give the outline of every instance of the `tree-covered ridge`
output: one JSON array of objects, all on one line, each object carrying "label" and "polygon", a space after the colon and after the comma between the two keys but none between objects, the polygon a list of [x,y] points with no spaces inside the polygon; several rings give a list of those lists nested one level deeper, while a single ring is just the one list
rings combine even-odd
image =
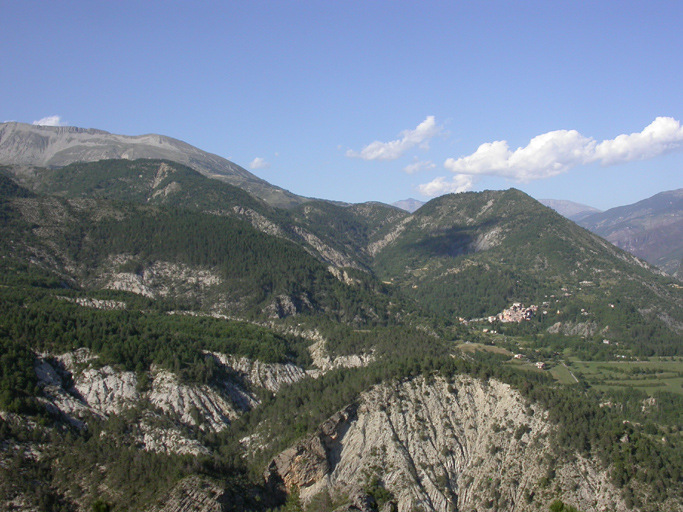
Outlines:
[{"label": "tree-covered ridge", "polygon": [[223,216],[236,216],[250,221],[261,229],[291,240],[308,248],[322,260],[327,258],[319,253],[331,250],[343,256],[342,263],[368,270],[368,260],[364,252],[369,237],[376,229],[375,224],[383,225],[406,212],[379,203],[364,205],[342,206],[325,201],[311,201],[290,210],[274,208],[240,188],[204,176],[184,165],[166,160],[139,159],[135,160],[104,160],[86,163],[77,163],[55,169],[34,168],[31,172],[15,169],[14,178],[38,193],[68,198],[96,198],[144,204],[165,205]]},{"label": "tree-covered ridge", "polygon": [[353,330],[375,325],[396,325],[411,321],[430,324],[434,323],[414,304],[401,298],[367,272],[344,269],[345,282],[303,248],[288,240],[264,234],[238,218],[212,215],[191,210],[99,200],[38,197],[7,203],[14,219],[0,227],[3,237],[13,243],[2,248],[5,255],[17,263],[16,277],[26,276],[26,266],[17,262],[32,260],[32,274],[41,268],[55,271],[49,279],[71,286],[94,290],[109,286],[113,279],[142,279],[161,265],[177,265],[180,273],[183,269],[208,276],[208,286],[192,285],[169,278],[162,283],[162,291],[172,289],[179,308],[211,310],[259,321],[277,319],[314,328],[333,339],[332,350],[347,354],[351,346],[368,351],[374,343],[364,336],[361,342],[348,345],[343,341],[355,337]]},{"label": "tree-covered ridge", "polygon": [[[262,234],[238,217],[202,214],[197,204],[216,209],[218,203],[206,194],[210,180],[174,163],[141,160],[76,164],[60,170],[78,176],[67,189],[93,178],[95,182],[120,172],[124,177],[103,188],[118,197],[132,197],[146,207],[107,202],[86,203],[92,199],[55,200],[23,198],[23,209],[17,205],[18,198],[3,201],[3,215],[15,218],[4,226],[9,240],[24,239],[24,244],[54,259],[66,258],[61,265],[79,268],[92,286],[102,286],[101,272],[116,255],[125,255],[125,263],[117,264],[115,271],[141,273],[164,260],[220,274],[225,286],[210,287],[197,294],[200,306],[222,300],[240,314],[261,315],[269,304],[283,317],[279,296],[286,296],[298,314],[326,311],[321,321],[340,321],[358,326],[372,318],[372,323],[386,324],[419,308],[427,309],[444,324],[496,314],[515,302],[543,306],[534,325],[538,334],[552,328],[570,330],[572,325],[589,323],[593,343],[610,338],[638,355],[671,355],[680,353],[679,333],[683,331],[683,293],[676,283],[641,266],[636,259],[573,224],[519,191],[469,193],[445,196],[433,200],[413,215],[376,203],[345,206],[315,200],[286,213],[261,204],[261,212],[280,230],[277,238]],[[196,190],[197,202],[180,201],[181,208],[150,208],[143,195],[133,193],[140,176],[146,184],[162,171],[164,183],[176,183],[174,175],[188,180],[183,193]],[[238,201],[256,208],[261,202],[228,185],[213,188],[231,205]],[[365,269],[365,273],[348,269],[336,276],[348,281],[343,285],[325,270],[331,260]],[[46,239],[35,235],[46,230],[62,250],[45,249]],[[388,314],[389,301],[398,306]],[[87,185],[88,195],[98,188]],[[28,231],[26,221],[36,224]]]},{"label": "tree-covered ridge", "polygon": [[249,208],[264,215],[273,215],[277,210],[238,187],[220,181],[209,179],[187,166],[172,161],[147,159],[129,160],[112,159],[86,163],[76,163],[56,169],[36,169],[34,174],[23,179],[35,192],[69,198],[91,198],[124,201],[142,204],[161,204],[202,211],[211,211],[231,213],[234,206]]},{"label": "tree-covered ridge", "polygon": [[480,318],[496,314],[514,302],[546,306],[538,325],[540,333],[559,322],[565,325],[593,322],[596,343],[606,338],[622,341],[642,355],[657,353],[669,355],[681,353],[679,336],[683,329],[683,293],[674,280],[660,275],[640,263],[633,257],[562,217],[519,191],[510,190],[503,192],[465,193],[437,198],[424,206],[410,218],[399,235],[378,254],[373,265],[379,277],[390,280],[405,294],[414,298],[427,309],[453,317]]},{"label": "tree-covered ridge", "polygon": [[36,194],[34,194],[26,188],[19,185],[12,178],[6,166],[0,166],[0,200],[4,201],[8,198],[13,197],[32,197]]}]

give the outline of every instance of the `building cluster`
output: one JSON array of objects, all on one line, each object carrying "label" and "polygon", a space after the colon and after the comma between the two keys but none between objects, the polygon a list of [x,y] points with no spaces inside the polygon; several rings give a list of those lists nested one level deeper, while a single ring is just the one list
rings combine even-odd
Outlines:
[{"label": "building cluster", "polygon": [[538,306],[532,305],[528,307],[524,307],[521,303],[514,303],[511,307],[503,311],[497,315],[488,317],[489,322],[494,323],[492,322],[499,321],[505,323],[510,323],[515,322],[519,323],[526,320],[527,321],[531,319],[534,314],[538,311]]}]

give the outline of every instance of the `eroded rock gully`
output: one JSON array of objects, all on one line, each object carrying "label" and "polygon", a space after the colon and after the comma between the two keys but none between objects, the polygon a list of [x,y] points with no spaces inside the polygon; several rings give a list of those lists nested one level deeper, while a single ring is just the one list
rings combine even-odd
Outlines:
[{"label": "eroded rock gully", "polygon": [[363,394],[358,404],[340,411],[323,424],[314,435],[283,452],[272,461],[265,475],[269,485],[290,488],[296,486],[305,502],[324,490],[338,496],[365,487],[374,476],[392,494],[399,511],[423,510],[427,511],[480,510],[533,511],[547,509],[552,500],[559,498],[585,512],[627,510],[618,490],[610,484],[607,473],[595,463],[577,455],[571,460],[555,460],[551,444],[553,427],[538,406],[530,405],[508,385],[493,380],[486,382],[463,376],[449,382],[440,378],[426,379],[422,377],[398,383],[380,385]]}]

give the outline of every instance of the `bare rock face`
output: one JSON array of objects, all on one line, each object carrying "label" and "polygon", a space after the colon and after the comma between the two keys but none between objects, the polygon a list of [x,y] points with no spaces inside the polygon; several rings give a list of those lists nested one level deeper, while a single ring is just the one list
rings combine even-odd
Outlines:
[{"label": "bare rock face", "polygon": [[322,425],[316,434],[279,454],[271,463],[266,472],[266,479],[272,483],[281,480],[289,491],[294,487],[302,489],[309,488],[325,478],[334,468],[339,456],[339,440],[346,432],[352,420],[356,418],[356,406],[349,406],[333,416]]},{"label": "bare rock face", "polygon": [[342,282],[350,286],[356,285],[360,283],[360,280],[351,277],[346,270],[340,269],[329,265],[328,270],[329,272]]},{"label": "bare rock face", "polygon": [[369,244],[367,248],[367,253],[374,257],[386,247],[398,239],[401,234],[405,231],[407,225],[414,220],[414,216],[409,216],[400,221],[391,232],[388,233],[382,238]]},{"label": "bare rock face", "polygon": [[308,244],[315,250],[314,255],[317,253],[324,261],[336,267],[343,267],[360,268],[354,259],[329,246],[312,233],[300,227],[296,226],[293,229],[293,233]]},{"label": "bare rock face", "polygon": [[298,487],[304,502],[324,491],[337,493],[366,487],[373,480],[391,493],[399,511],[499,510],[520,511],[546,510],[553,500],[559,498],[586,512],[610,510],[627,511],[618,490],[610,484],[606,471],[578,455],[571,461],[555,460],[550,442],[553,426],[547,421],[545,413],[536,406],[529,406],[519,394],[507,385],[496,381],[483,382],[463,375],[450,383],[440,378],[429,380],[421,377],[410,381],[380,385],[363,394],[358,407],[344,409],[324,423],[314,435],[283,452],[270,463],[265,479],[272,485],[282,485],[287,488]]},{"label": "bare rock face", "polygon": [[218,432],[224,429],[238,416],[240,412],[230,400],[215,389],[207,385],[185,384],[180,382],[175,374],[167,371],[158,371],[155,375],[148,398],[151,403],[186,424],[199,427],[203,430]]},{"label": "bare rock face", "polygon": [[[195,296],[198,290],[205,292],[221,283],[220,277],[215,273],[208,270],[196,269],[181,264],[158,261],[142,269],[139,273],[127,272],[106,272],[98,278],[99,284],[108,289],[128,291],[151,298],[160,297],[165,297],[170,295]],[[132,258],[127,255],[118,255],[111,258],[113,268],[128,261]]]},{"label": "bare rock face", "polygon": [[[276,394],[283,386],[295,383],[307,376],[303,369],[292,364],[268,364],[241,357],[217,353],[207,353],[205,357],[213,357],[230,377],[211,384],[183,383],[171,372],[154,367],[149,374],[151,383],[149,389],[141,390],[136,373],[118,370],[110,366],[93,366],[92,361],[97,358],[84,348],[76,351],[52,357],[42,356],[37,359],[35,369],[43,394],[42,401],[49,410],[63,417],[75,427],[84,428],[91,417],[103,419],[144,403],[153,405],[180,423],[206,431],[217,432],[225,429],[241,414],[259,405],[259,400],[251,389],[258,386]],[[179,428],[153,426],[158,423],[150,416],[140,424],[139,442],[148,450],[160,452],[198,455],[209,452],[200,443],[187,437]]]},{"label": "bare rock face", "polygon": [[38,380],[38,384],[42,391],[43,395],[40,400],[49,412],[64,417],[72,425],[82,429],[85,425],[85,420],[90,417],[104,418],[95,408],[91,407],[77,396],[70,388],[65,381],[68,377],[59,367],[58,363],[41,356],[36,361],[34,369]]},{"label": "bare rock face", "polygon": [[339,356],[334,357],[330,356],[325,347],[325,340],[321,338],[313,344],[309,346],[309,351],[313,360],[313,364],[320,370],[316,371],[308,371],[311,375],[317,377],[320,373],[324,373],[336,368],[349,368],[364,367],[375,361],[375,354],[358,354]]},{"label": "bare rock face", "polygon": [[598,325],[594,322],[589,321],[587,322],[557,322],[546,330],[550,333],[556,334],[560,333],[569,336],[574,336],[591,337],[598,331]]},{"label": "bare rock face", "polygon": [[184,512],[188,511],[199,512],[221,512],[225,510],[236,510],[228,507],[229,498],[220,484],[209,479],[196,476],[191,476],[182,480],[162,499],[158,505],[149,509],[149,512]]},{"label": "bare rock face", "polygon": [[278,295],[263,311],[272,319],[278,319],[298,315],[303,306],[304,308],[307,303],[310,305],[306,297],[304,301],[299,301],[298,298],[285,295]]},{"label": "bare rock face", "polygon": [[272,392],[277,393],[283,385],[291,385],[306,377],[305,371],[299,367],[291,363],[283,364],[269,364],[256,360],[251,360],[247,358],[215,353],[211,353],[221,364],[237,372],[251,384],[251,385],[267,389]]},{"label": "bare rock face", "polygon": [[191,439],[187,437],[177,428],[158,428],[153,426],[147,422],[141,422],[139,426],[141,432],[137,440],[140,445],[144,447],[145,450],[160,453],[198,456],[199,455],[209,455],[210,451],[195,439]]},{"label": "bare rock face", "polygon": [[234,213],[247,219],[252,225],[256,229],[264,233],[282,238],[286,238],[285,234],[279,226],[272,222],[262,215],[251,209],[240,206],[234,206],[233,209]]},{"label": "bare rock face", "polygon": [[104,415],[120,412],[124,408],[137,402],[140,398],[137,388],[137,379],[134,372],[117,372],[110,365],[99,369],[88,369],[79,374],[74,387],[82,399],[88,405]]}]

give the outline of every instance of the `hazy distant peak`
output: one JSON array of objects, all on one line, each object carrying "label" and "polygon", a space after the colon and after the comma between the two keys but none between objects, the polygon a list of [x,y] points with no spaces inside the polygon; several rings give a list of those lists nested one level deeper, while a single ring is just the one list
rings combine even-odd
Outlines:
[{"label": "hazy distant peak", "polygon": [[392,203],[392,206],[402,209],[411,213],[415,212],[418,209],[426,203],[412,198],[402,200]]},{"label": "hazy distant peak", "polygon": [[556,211],[565,217],[576,222],[590,215],[601,212],[601,210],[590,206],[566,200],[544,199],[537,200],[542,204]]}]

